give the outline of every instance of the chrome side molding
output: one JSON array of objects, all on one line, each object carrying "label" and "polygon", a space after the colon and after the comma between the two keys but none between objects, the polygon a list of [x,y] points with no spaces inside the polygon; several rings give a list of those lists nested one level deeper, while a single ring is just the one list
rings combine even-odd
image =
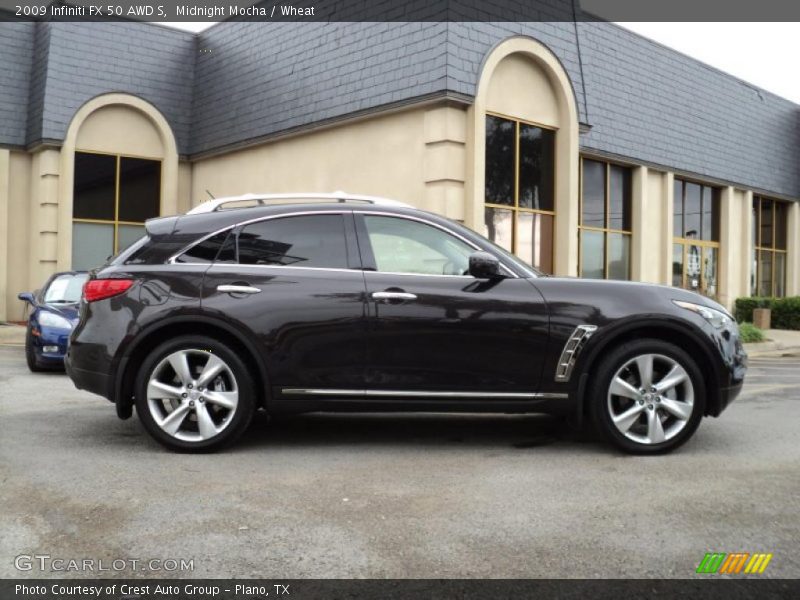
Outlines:
[{"label": "chrome side molding", "polygon": [[586,342],[590,339],[597,329],[597,326],[583,324],[576,327],[568,339],[563,349],[558,362],[554,378],[556,382],[568,382],[575,365],[577,358]]},{"label": "chrome side molding", "polygon": [[396,390],[341,389],[301,388],[282,388],[281,394],[285,396],[313,396],[352,397],[365,398],[369,397],[424,398],[472,398],[533,400],[538,399],[568,399],[568,393],[513,392],[449,391]]}]

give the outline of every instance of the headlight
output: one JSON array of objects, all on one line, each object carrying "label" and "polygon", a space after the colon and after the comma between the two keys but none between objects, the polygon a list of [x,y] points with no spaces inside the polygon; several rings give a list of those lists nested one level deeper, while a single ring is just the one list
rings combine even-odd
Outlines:
[{"label": "headlight", "polygon": [[732,318],[727,314],[721,311],[705,306],[683,301],[673,300],[673,303],[680,307],[691,311],[697,313],[717,329],[723,329],[732,323]]},{"label": "headlight", "polygon": [[47,312],[41,312],[38,316],[39,324],[43,326],[65,329],[72,329],[72,324],[66,319],[53,313]]}]

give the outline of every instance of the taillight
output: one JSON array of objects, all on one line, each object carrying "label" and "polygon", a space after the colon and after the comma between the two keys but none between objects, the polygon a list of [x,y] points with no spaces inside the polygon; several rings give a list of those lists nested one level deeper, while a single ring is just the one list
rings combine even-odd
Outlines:
[{"label": "taillight", "polygon": [[112,297],[124,293],[133,285],[134,281],[130,279],[95,279],[86,282],[83,289],[83,297],[88,302],[92,302]]}]

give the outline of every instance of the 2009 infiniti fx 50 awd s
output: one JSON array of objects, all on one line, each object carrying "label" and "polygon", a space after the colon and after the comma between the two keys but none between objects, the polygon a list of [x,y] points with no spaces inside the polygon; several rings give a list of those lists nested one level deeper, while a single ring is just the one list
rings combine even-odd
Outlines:
[{"label": "2009 infiniti fx 50 awd s", "polygon": [[161,444],[176,450],[211,450],[233,441],[243,433],[258,407],[270,412],[351,411],[390,411],[545,412],[590,417],[609,441],[629,453],[657,453],[674,449],[692,436],[703,416],[718,416],[741,390],[747,362],[734,321],[722,306],[691,292],[655,285],[544,276],[492,243],[456,222],[391,201],[338,194],[291,196],[248,196],[207,202],[186,215],[148,220],[146,236],[91,274],[84,288],[79,323],[71,337],[65,367],[76,385],[114,401],[119,418],[131,417],[133,405],[146,430]]}]

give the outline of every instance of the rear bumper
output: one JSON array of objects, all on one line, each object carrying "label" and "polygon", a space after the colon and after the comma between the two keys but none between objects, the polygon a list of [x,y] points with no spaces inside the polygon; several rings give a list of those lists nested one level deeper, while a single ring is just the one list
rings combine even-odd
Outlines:
[{"label": "rear bumper", "polygon": [[110,384],[110,377],[108,373],[104,372],[99,372],[76,367],[74,357],[74,348],[70,347],[64,359],[64,363],[67,374],[78,389],[85,390],[102,396],[113,402]]}]

